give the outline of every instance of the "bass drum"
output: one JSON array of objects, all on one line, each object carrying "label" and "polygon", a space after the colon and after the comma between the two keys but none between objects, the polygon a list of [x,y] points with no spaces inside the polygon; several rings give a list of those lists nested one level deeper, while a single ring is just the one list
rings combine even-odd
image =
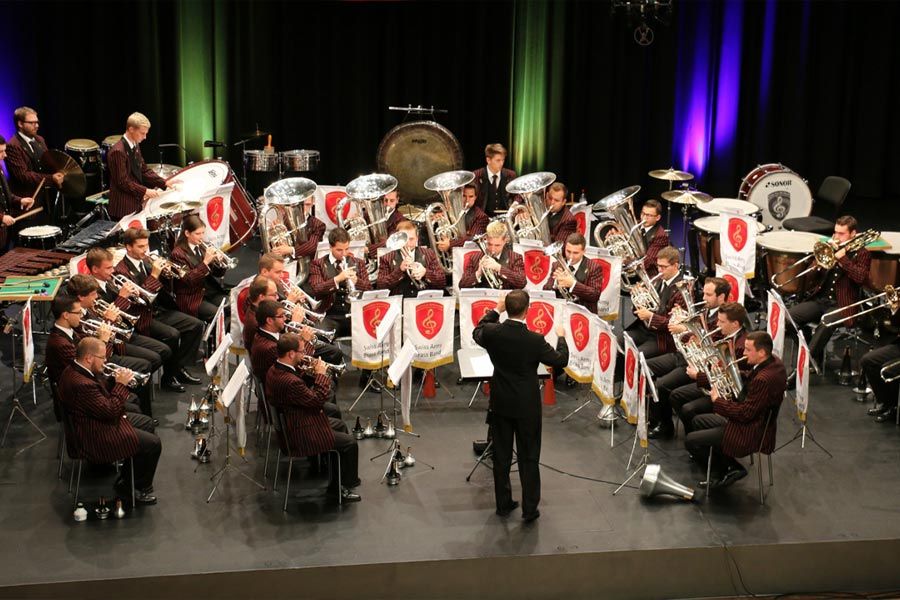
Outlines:
[{"label": "bass drum", "polygon": [[201,195],[223,184],[235,183],[230,199],[229,252],[238,248],[251,238],[256,228],[257,220],[257,213],[253,205],[251,198],[241,184],[228,163],[217,160],[207,160],[192,164],[178,171],[168,178],[181,181],[181,191],[185,196],[194,195]]},{"label": "bass drum", "polygon": [[433,121],[415,121],[398,125],[389,131],[382,140],[377,151],[376,160],[378,172],[391,174],[398,179],[398,190],[403,201],[423,204],[435,197],[434,193],[424,188],[424,181],[439,173],[461,169],[463,164],[463,155],[461,146],[455,137],[448,129]]},{"label": "bass drum", "polygon": [[761,209],[762,223],[773,230],[782,230],[784,219],[810,216],[812,206],[812,196],[805,180],[790,169],[780,164],[771,163],[758,166],[743,179],[740,188],[738,198],[753,203]]}]

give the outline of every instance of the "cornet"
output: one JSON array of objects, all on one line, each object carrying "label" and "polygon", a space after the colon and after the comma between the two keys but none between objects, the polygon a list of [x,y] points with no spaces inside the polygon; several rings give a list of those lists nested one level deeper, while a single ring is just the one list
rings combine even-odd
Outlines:
[{"label": "cornet", "polygon": [[149,380],[151,374],[138,373],[114,363],[108,362],[103,365],[103,374],[109,377],[115,377],[119,369],[133,374],[133,378],[128,382],[127,387],[132,388],[138,388],[144,386]]},{"label": "cornet", "polygon": [[204,253],[211,247],[214,251],[214,257],[212,263],[219,267],[229,269],[236,267],[238,263],[237,259],[226,254],[224,249],[216,248],[205,242],[201,241],[199,245]]},{"label": "cornet", "polygon": [[[326,317],[326,313],[317,313],[305,307],[301,306],[299,307],[304,309],[304,315],[303,324],[310,325],[320,322]],[[284,299],[281,303],[283,308],[288,312],[292,314],[298,307],[298,304]]]},{"label": "cornet", "polygon": [[[353,298],[358,298],[363,294],[356,289],[356,284],[349,278],[345,280],[347,291],[348,297]],[[342,260],[341,267],[342,271],[349,268],[348,262],[346,256]],[[354,269],[355,272],[355,266]]]},{"label": "cornet", "polygon": [[304,305],[304,308],[315,309],[320,305],[321,301],[316,300],[308,294],[293,281],[288,280],[285,284],[286,289],[285,291],[286,295],[294,295],[299,297],[299,301]]},{"label": "cornet", "polygon": [[113,309],[116,315],[113,323],[120,326],[125,326],[127,323],[133,327],[140,317],[128,314],[120,309],[116,306],[102,299],[99,298],[94,301],[94,307],[95,311],[102,315],[106,313],[109,309]]},{"label": "cornet", "polygon": [[[404,231],[397,231],[387,239],[385,247],[390,251],[399,250],[404,260],[408,259],[413,260],[414,256],[413,251],[409,249],[406,245],[409,238],[408,234]],[[405,271],[417,290],[421,290],[425,288],[425,281],[422,279],[416,279],[412,274],[410,270]]]},{"label": "cornet", "polygon": [[304,327],[308,327],[311,329],[318,339],[330,343],[332,343],[336,334],[336,329],[329,330],[319,329],[311,326],[306,323],[291,321],[285,324],[285,330],[290,333],[299,334]]},{"label": "cornet", "polygon": [[[131,300],[143,306],[148,306],[154,302],[158,294],[150,292],[139,286],[133,281],[119,273],[115,273],[112,277],[112,283],[119,289],[126,287],[126,285],[130,285],[136,292],[130,296]],[[117,292],[119,290],[113,290]]]},{"label": "cornet", "polygon": [[158,254],[158,252],[147,253],[154,263],[159,263],[161,267],[161,275],[175,279],[180,279],[187,275],[189,269],[185,266],[174,262]]},{"label": "cornet", "polygon": [[99,332],[102,327],[106,327],[118,338],[123,342],[128,341],[132,336],[134,332],[134,328],[128,328],[118,327],[103,321],[92,319],[83,319],[80,324],[83,332],[87,335],[97,337]]},{"label": "cornet", "polygon": [[[306,355],[301,358],[300,362],[297,366],[297,369],[303,373],[312,375],[315,369],[316,361],[321,360],[312,356]],[[325,375],[341,377],[346,369],[346,364],[341,364],[337,365],[324,362],[326,369]]]}]

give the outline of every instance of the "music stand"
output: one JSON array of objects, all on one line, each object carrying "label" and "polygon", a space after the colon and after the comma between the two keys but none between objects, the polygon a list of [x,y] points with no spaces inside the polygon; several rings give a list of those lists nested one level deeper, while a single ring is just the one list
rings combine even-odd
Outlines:
[{"label": "music stand", "polygon": [[[4,328],[4,332],[9,333],[12,339],[12,362],[10,368],[12,372],[12,392],[7,399],[12,402],[12,407],[0,444],[0,448],[4,445],[10,427],[16,413],[20,413],[26,420],[41,436],[41,438],[16,451],[15,456],[43,441],[47,436],[35,422],[30,417],[25,410],[19,399],[18,395],[21,389],[25,387],[24,374],[22,383],[17,389],[16,384],[16,371],[15,367],[16,361],[16,335],[14,327],[17,317],[11,317],[6,324]],[[36,393],[34,399],[36,405]]]},{"label": "music stand", "polygon": [[[647,400],[648,391],[654,402],[659,402],[657,392],[651,376],[652,374],[646,363],[643,353],[639,352],[639,362],[641,371],[644,375],[645,386],[643,395],[638,400],[640,404],[639,411],[643,407],[644,421],[644,426],[646,427],[648,416],[648,410],[649,406]],[[623,487],[649,464],[650,456],[650,444],[648,439],[647,445],[643,448],[644,452],[633,470],[623,482],[611,494],[616,495]],[[633,443],[627,466],[626,467],[626,472],[630,469],[634,454],[640,434],[640,422],[635,430]]]},{"label": "music stand", "polygon": [[352,413],[356,405],[368,390],[374,379],[380,386],[380,407],[379,414],[384,412],[383,405],[385,392],[396,402],[396,395],[389,390],[386,390],[385,365],[385,340],[387,336],[393,329],[394,323],[400,315],[400,309],[396,305],[392,305],[383,318],[376,329],[376,342],[380,348],[380,367],[372,371],[369,380],[349,408],[348,412]]}]

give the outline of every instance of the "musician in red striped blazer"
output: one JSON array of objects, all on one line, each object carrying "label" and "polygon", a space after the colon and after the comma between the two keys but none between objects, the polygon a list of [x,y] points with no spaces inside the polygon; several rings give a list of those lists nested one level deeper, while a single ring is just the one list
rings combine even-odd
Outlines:
[{"label": "musician in red striped blazer", "polygon": [[[871,255],[864,247],[852,254],[848,254],[843,248],[834,254],[837,261],[835,267],[826,273],[825,277],[810,299],[799,303],[789,309],[790,316],[799,327],[813,323],[819,323],[824,313],[836,307],[845,307],[859,300],[870,271]],[[841,216],[835,222],[832,243],[836,245],[851,240],[858,232],[858,222],[853,216]],[[817,327],[810,340],[809,346],[810,356],[820,357],[835,329],[823,322],[821,326]],[[855,314],[856,308],[843,311],[837,318],[845,317]],[[844,323],[848,326],[852,326],[852,319]]]},{"label": "musician in red striped blazer", "polygon": [[[446,276],[435,253],[432,249],[418,245],[418,229],[415,224],[409,221],[402,221],[397,227],[397,231],[404,231],[408,236],[406,248],[393,251],[383,255],[380,260],[375,289],[389,289],[392,295],[402,295],[406,297],[414,297],[422,289],[442,290],[446,284]],[[413,280],[422,282],[421,288],[417,287]],[[412,253],[411,258],[404,257],[405,252]]]},{"label": "musician in red striped blazer", "polygon": [[[65,175],[61,172],[46,174],[41,172],[41,157],[48,148],[45,139],[37,133],[40,125],[37,113],[34,109],[22,106],[14,110],[14,120],[17,132],[8,142],[6,164],[9,175],[9,185],[13,194],[25,197],[34,196],[39,185],[43,186],[34,199],[34,204],[24,203],[19,207],[14,207],[13,215],[16,216],[35,207],[48,207],[47,198],[51,190],[61,188]],[[19,221],[13,229],[17,232],[22,228],[34,224],[51,222],[46,210],[43,214],[35,215],[23,221]]]},{"label": "musician in red striped blazer", "polygon": [[556,267],[552,275],[545,284],[544,290],[555,290],[558,297],[564,297],[560,289],[568,290],[575,299],[576,303],[583,306],[593,313],[597,314],[597,303],[600,296],[603,280],[603,274],[602,267],[595,261],[584,258],[586,243],[584,236],[578,233],[572,233],[567,238],[564,247],[565,257],[574,276],[570,276],[560,267]]},{"label": "musician in red striped blazer", "polygon": [[549,186],[545,200],[548,211],[547,219],[551,237],[550,242],[565,242],[571,234],[577,232],[577,220],[566,205],[566,198],[568,194],[567,187],[562,183],[557,181]]},{"label": "musician in red striped blazer", "polygon": [[462,246],[467,241],[471,241],[475,236],[484,234],[491,218],[476,204],[477,196],[477,189],[473,182],[464,186],[462,194],[463,204],[466,211],[458,226],[461,234],[451,240],[439,241],[437,245],[440,251],[447,252],[450,248]]},{"label": "musician in red striped blazer", "polygon": [[[33,203],[33,198],[27,197],[23,198],[15,194],[11,191],[5,176],[2,170],[0,170],[0,254],[4,253],[10,245],[10,241],[14,242],[11,232],[15,223],[13,215],[20,213],[23,206],[31,206]],[[0,134],[0,160],[5,160],[7,157],[7,146],[5,138]]]},{"label": "musician in red striped blazer", "polygon": [[298,236],[294,236],[295,245],[283,244],[269,250],[284,257],[292,257],[298,260],[303,259],[310,261],[315,260],[318,245],[324,237],[326,228],[325,224],[314,215],[315,201],[315,195],[311,195],[303,201],[306,216],[305,227],[306,241],[301,241]]},{"label": "musician in red striped blazer", "polygon": [[129,214],[142,210],[147,201],[158,196],[162,190],[175,185],[175,181],[167,181],[148,168],[141,154],[140,145],[146,138],[151,125],[147,117],[140,113],[136,112],[127,117],[126,130],[121,140],[114,144],[107,154],[107,161],[109,176],[109,200],[108,211],[111,217],[120,219]]},{"label": "musician in red striped blazer", "polygon": [[516,172],[503,166],[507,157],[507,150],[502,144],[492,143],[485,146],[485,166],[479,168],[474,171],[475,178],[472,182],[476,185],[477,195],[477,206],[483,210],[489,217],[493,217],[497,211],[506,211],[515,199],[506,192],[506,187],[509,182],[516,178]]},{"label": "musician in red striped blazer", "polygon": [[254,340],[258,327],[258,323],[256,317],[256,312],[260,303],[264,300],[277,301],[278,296],[276,286],[274,282],[268,278],[258,275],[254,279],[248,288],[247,300],[244,309],[243,329],[242,330],[243,346],[248,352],[252,349]]},{"label": "musician in red striped blazer", "polygon": [[226,296],[226,291],[220,280],[228,269],[215,263],[217,252],[212,246],[203,247],[206,226],[197,215],[192,214],[182,219],[182,230],[176,241],[170,257],[172,261],[190,269],[184,277],[174,278],[172,282],[176,305],[182,313],[198,318],[208,324],[215,316],[219,305]]},{"label": "musician in red striped blazer", "polygon": [[[405,220],[403,216],[398,210],[399,200],[399,191],[395,190],[383,196],[382,200],[387,217],[386,230],[388,236],[396,232],[399,224]],[[387,239],[374,243],[368,244],[367,249],[367,256],[374,260],[377,256],[377,250],[385,245]]]},{"label": "musician in red striped blazer", "polygon": [[[139,317],[135,329],[140,333],[161,341],[171,349],[171,357],[164,362],[163,385],[172,391],[184,392],[184,383],[199,384],[201,380],[187,371],[187,367],[195,363],[205,324],[196,318],[176,310],[170,310],[157,307],[155,302],[142,305],[133,303],[132,313]],[[130,228],[124,232],[123,239],[126,252],[125,257],[115,266],[115,272],[124,276],[146,291],[159,294],[163,288],[160,278],[162,271],[161,260],[151,261],[147,255],[149,250],[149,230]]]},{"label": "musician in red striped blazer", "polygon": [[[73,364],[64,371],[59,382],[59,398],[70,418],[73,432],[88,460],[95,463],[109,463],[133,457],[136,498],[137,504],[156,504],[156,497],[152,494],[153,480],[161,451],[160,437],[138,427],[138,422],[149,418],[125,412],[123,407],[129,393],[127,386],[134,374],[124,370],[116,372],[114,384],[110,390],[101,380],[105,357],[105,344],[97,338],[86,337],[79,342]],[[126,461],[121,477],[115,487],[119,495],[126,496],[130,487],[129,461]]]},{"label": "musician in red striped blazer", "polygon": [[640,215],[641,221],[640,234],[643,238],[647,248],[643,263],[645,270],[651,278],[658,274],[656,262],[659,251],[670,245],[668,234],[660,222],[662,213],[662,205],[658,200],[648,199],[642,206]]},{"label": "musician in red striped blazer", "polygon": [[693,423],[693,431],[685,437],[685,446],[693,456],[706,456],[709,448],[713,448],[713,467],[715,475],[708,484],[711,488],[729,485],[747,475],[747,471],[736,459],[758,451],[771,454],[775,446],[777,417],[786,387],[786,368],[780,359],[772,355],[772,340],[768,333],[761,331],[748,333],[745,343],[744,355],[751,370],[745,382],[741,395],[737,401],[726,400],[720,397],[715,387],[711,392],[714,413],[695,416]]},{"label": "musician in red striped blazer", "polygon": [[370,290],[371,286],[366,269],[365,261],[352,255],[349,250],[350,242],[349,234],[343,228],[334,228],[329,232],[328,239],[330,250],[328,254],[313,261],[310,267],[309,284],[314,298],[319,301],[318,311],[325,312],[327,316],[321,325],[325,330],[336,329],[336,336],[350,335],[351,328],[349,314],[350,310],[348,282],[352,282],[354,289],[361,292]]},{"label": "musician in red striped blazer", "polygon": [[[340,478],[342,487],[340,491],[343,502],[356,502],[362,498],[349,490],[360,485],[358,473],[358,447],[346,424],[338,418],[328,416],[324,408],[332,391],[332,380],[327,376],[325,362],[316,359],[312,374],[300,374],[298,366],[305,356],[300,338],[293,334],[284,334],[277,342],[278,359],[269,371],[265,380],[267,401],[284,413],[286,428],[285,435],[292,452],[297,455],[310,456],[323,453],[333,449],[340,453]],[[338,478],[333,475],[332,480],[336,490]]]},{"label": "musician in red striped blazer", "polygon": [[525,286],[524,263],[522,257],[512,249],[509,243],[508,230],[504,222],[494,221],[488,225],[483,241],[488,257],[479,252],[473,255],[467,264],[459,283],[460,289],[475,288],[486,288],[490,286],[484,275],[484,270],[488,269],[496,273],[502,284],[501,289],[521,289]]}]

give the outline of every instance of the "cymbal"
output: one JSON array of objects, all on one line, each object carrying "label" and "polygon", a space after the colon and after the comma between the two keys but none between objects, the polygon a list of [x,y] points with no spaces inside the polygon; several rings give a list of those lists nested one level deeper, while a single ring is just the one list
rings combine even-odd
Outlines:
[{"label": "cymbal", "polygon": [[674,204],[695,205],[707,202],[712,199],[711,195],[695,190],[674,190],[661,193],[662,198]]},{"label": "cymbal", "polygon": [[160,163],[148,163],[146,167],[166,180],[183,168],[175,165]]},{"label": "cymbal", "polygon": [[61,172],[65,175],[61,190],[64,195],[71,198],[78,198],[83,197],[86,189],[86,180],[84,172],[76,160],[66,153],[56,150],[47,150],[42,155],[40,160],[41,170],[44,173],[51,174]]},{"label": "cymbal", "polygon": [[244,139],[259,137],[269,135],[272,133],[269,131],[264,131],[257,128],[253,131],[247,132],[239,136]]},{"label": "cymbal", "polygon": [[164,211],[177,212],[185,212],[198,209],[202,206],[202,203],[198,201],[168,201],[160,204],[159,208]]},{"label": "cymbal", "polygon": [[666,169],[653,170],[648,173],[649,176],[657,179],[671,181],[684,181],[691,180],[695,177],[691,173],[682,171],[675,170],[672,168]]}]

